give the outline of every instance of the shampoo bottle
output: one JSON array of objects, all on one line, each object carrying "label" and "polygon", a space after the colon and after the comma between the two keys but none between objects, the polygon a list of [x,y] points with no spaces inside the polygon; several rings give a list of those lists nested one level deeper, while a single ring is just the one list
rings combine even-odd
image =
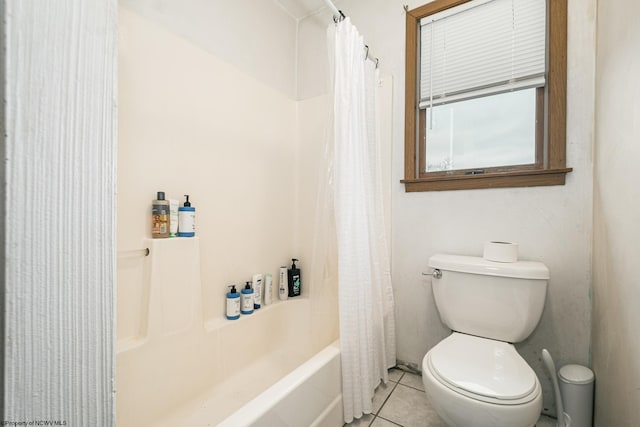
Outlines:
[{"label": "shampoo bottle", "polygon": [[245,288],[241,292],[241,313],[244,315],[248,315],[253,313],[254,298],[253,297],[253,289],[251,289],[251,282],[246,282]]},{"label": "shampoo bottle", "polygon": [[263,278],[262,274],[254,274],[252,278],[253,289],[254,293],[254,302],[253,309],[261,309],[262,287],[262,282]]},{"label": "shampoo bottle", "polygon": [[288,285],[287,272],[287,268],[286,266],[282,266],[281,268],[280,266],[279,285],[279,299],[282,300],[287,300],[288,298]]},{"label": "shampoo bottle", "polygon": [[272,302],[272,275],[270,274],[266,274],[264,278],[265,285],[264,290],[264,305],[266,306],[271,304]]},{"label": "shampoo bottle", "polygon": [[238,293],[234,285],[229,285],[230,291],[226,295],[226,315],[227,319],[231,320],[235,320],[239,319],[240,315],[240,307],[241,303],[240,298],[240,293]]},{"label": "shampoo bottle", "polygon": [[292,265],[288,272],[288,297],[295,297],[301,295],[301,282],[300,269],[294,264],[299,259],[292,259]]},{"label": "shampoo bottle", "polygon": [[191,204],[189,201],[189,195],[185,195],[186,199],[183,206],[178,209],[178,220],[179,224],[178,231],[178,236],[183,237],[191,237],[195,236],[195,208],[191,206]]},{"label": "shampoo bottle", "polygon": [[170,208],[169,201],[165,200],[165,192],[157,192],[157,199],[152,201],[152,238],[165,238],[169,237],[170,231],[169,220]]}]

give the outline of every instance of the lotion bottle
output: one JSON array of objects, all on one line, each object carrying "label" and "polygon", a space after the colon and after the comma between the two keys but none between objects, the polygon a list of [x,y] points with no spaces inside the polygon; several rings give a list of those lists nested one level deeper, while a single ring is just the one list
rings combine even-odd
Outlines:
[{"label": "lotion bottle", "polygon": [[183,206],[178,209],[178,220],[179,224],[178,229],[178,236],[183,237],[191,237],[195,236],[195,207],[192,207],[189,201],[189,195],[185,195],[186,199]]},{"label": "lotion bottle", "polygon": [[253,289],[251,289],[251,282],[246,282],[245,288],[241,292],[241,313],[244,315],[248,315],[253,313],[254,300],[253,293]]},{"label": "lotion bottle", "polygon": [[227,319],[232,320],[236,320],[240,318],[240,307],[241,303],[240,298],[240,293],[237,292],[235,285],[229,285],[230,290],[226,295],[226,315]]},{"label": "lotion bottle", "polygon": [[168,238],[170,234],[170,224],[169,220],[170,210],[170,206],[169,201],[165,200],[165,193],[160,191],[161,192],[157,192],[157,199],[152,201],[152,238]]},{"label": "lotion bottle", "polygon": [[279,285],[279,299],[282,300],[287,300],[288,298],[288,285],[287,272],[287,268],[286,266],[282,266],[281,268],[280,266]]},{"label": "lotion bottle", "polygon": [[264,289],[264,305],[266,306],[271,304],[272,302],[272,275],[267,273],[264,277],[265,286]]},{"label": "lotion bottle", "polygon": [[178,230],[178,219],[179,205],[179,201],[175,199],[169,199],[170,209],[170,237],[176,237]]},{"label": "lotion bottle", "polygon": [[261,309],[262,289],[262,284],[263,278],[262,274],[254,274],[252,278],[252,282],[254,293],[254,306],[253,304],[254,309]]}]

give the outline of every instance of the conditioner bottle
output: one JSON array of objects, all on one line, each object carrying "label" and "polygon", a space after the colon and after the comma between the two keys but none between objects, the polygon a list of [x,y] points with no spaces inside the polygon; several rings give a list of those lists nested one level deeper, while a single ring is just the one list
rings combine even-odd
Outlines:
[{"label": "conditioner bottle", "polygon": [[252,282],[254,294],[254,302],[253,309],[261,309],[262,289],[262,284],[263,278],[262,274],[254,274],[252,278]]},{"label": "conditioner bottle", "polygon": [[279,299],[282,300],[287,300],[288,298],[288,291],[287,272],[287,268],[286,266],[282,266],[281,268],[280,266],[279,285]]}]

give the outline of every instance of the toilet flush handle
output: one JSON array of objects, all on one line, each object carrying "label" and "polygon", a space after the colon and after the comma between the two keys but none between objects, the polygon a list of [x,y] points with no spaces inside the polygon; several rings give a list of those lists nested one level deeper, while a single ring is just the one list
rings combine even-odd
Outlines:
[{"label": "toilet flush handle", "polygon": [[423,271],[422,275],[427,276],[431,276],[436,279],[440,279],[442,276],[442,274],[441,270],[437,269],[435,269],[430,273],[424,273]]}]

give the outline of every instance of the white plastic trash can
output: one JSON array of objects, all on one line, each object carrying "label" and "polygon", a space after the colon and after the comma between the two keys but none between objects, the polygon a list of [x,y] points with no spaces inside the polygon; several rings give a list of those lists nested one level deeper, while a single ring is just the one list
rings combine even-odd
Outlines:
[{"label": "white plastic trash can", "polygon": [[570,416],[571,420],[570,427],[592,427],[593,406],[594,374],[592,370],[584,366],[573,364],[562,366],[558,372],[559,385],[564,407],[564,412]]}]

